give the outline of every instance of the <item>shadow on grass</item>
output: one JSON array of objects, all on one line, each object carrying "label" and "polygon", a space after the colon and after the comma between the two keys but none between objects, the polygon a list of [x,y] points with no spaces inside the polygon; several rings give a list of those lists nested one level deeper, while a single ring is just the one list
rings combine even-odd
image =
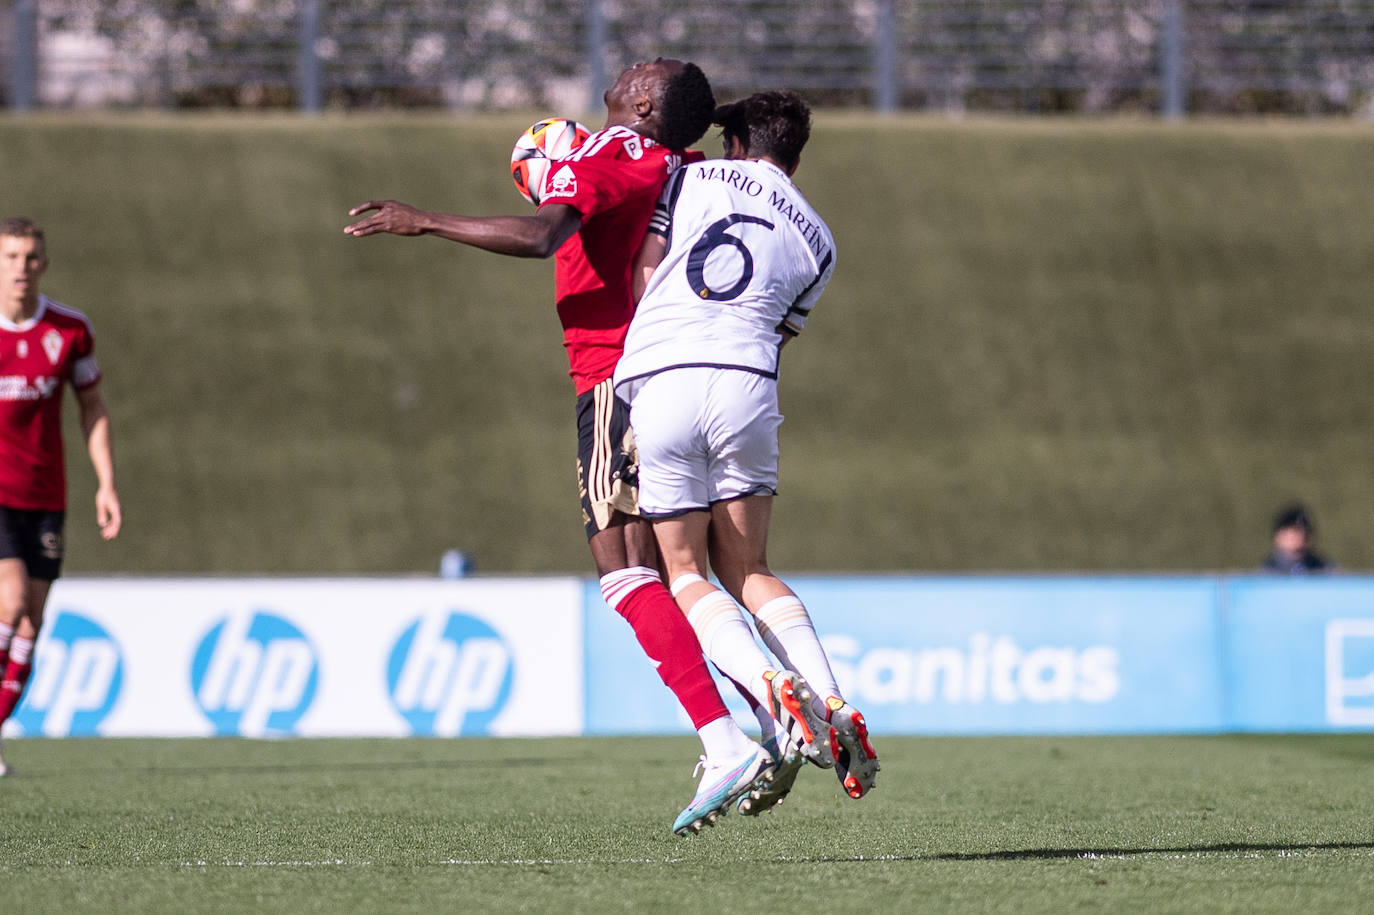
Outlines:
[{"label": "shadow on grass", "polygon": [[1235,843],[1174,847],[1120,848],[1033,849],[976,853],[951,853],[923,856],[914,856],[913,860],[981,861],[1004,861],[1126,857],[1165,854],[1185,855],[1196,854],[1233,854],[1346,850],[1374,850],[1374,842],[1346,842],[1342,843],[1305,843],[1263,844]]}]

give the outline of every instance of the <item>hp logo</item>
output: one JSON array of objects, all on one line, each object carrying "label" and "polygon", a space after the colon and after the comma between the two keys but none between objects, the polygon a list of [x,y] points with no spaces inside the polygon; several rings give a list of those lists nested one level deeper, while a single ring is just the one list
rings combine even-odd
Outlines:
[{"label": "hp logo", "polygon": [[481,620],[459,613],[452,613],[445,617],[438,615],[423,616],[403,632],[390,654],[386,676],[393,704],[410,725],[414,735],[430,736],[484,735],[510,696],[515,671],[510,651],[497,632]]},{"label": "hp logo", "polygon": [[117,700],[123,680],[123,665],[119,646],[101,626],[88,618],[71,612],[61,612],[48,628],[46,640],[37,654],[33,679],[14,718],[24,733],[51,736],[94,736]]},{"label": "hp logo", "polygon": [[316,651],[299,629],[285,619],[260,610],[252,614],[234,614],[212,628],[200,642],[193,659],[190,683],[197,703],[220,736],[275,736],[292,734],[314,699],[320,673]]}]

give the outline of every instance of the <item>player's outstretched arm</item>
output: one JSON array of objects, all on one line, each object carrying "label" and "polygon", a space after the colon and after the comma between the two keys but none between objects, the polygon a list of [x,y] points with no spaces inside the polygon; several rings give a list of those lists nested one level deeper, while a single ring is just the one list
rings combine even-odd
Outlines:
[{"label": "player's outstretched arm", "polygon": [[431,235],[501,254],[522,257],[545,258],[550,256],[577,231],[581,224],[581,215],[575,208],[561,204],[546,205],[530,216],[502,216],[480,217],[425,211],[397,201],[367,201],[349,210],[350,217],[363,217],[343,228],[345,233],[357,238],[382,233],[406,236]]},{"label": "player's outstretched arm", "polygon": [[86,440],[88,452],[97,477],[97,490],[95,498],[97,520],[103,539],[110,540],[117,536],[122,525],[122,511],[115,484],[113,449],[109,414],[97,384],[77,391],[81,427]]}]

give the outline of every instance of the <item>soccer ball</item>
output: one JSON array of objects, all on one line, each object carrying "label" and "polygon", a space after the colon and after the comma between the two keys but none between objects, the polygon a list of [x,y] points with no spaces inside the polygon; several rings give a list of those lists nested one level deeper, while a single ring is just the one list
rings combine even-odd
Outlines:
[{"label": "soccer ball", "polygon": [[552,163],[566,156],[581,146],[591,133],[585,126],[573,120],[562,118],[547,118],[536,123],[523,132],[517,140],[511,156],[511,174],[517,190],[528,200],[537,205],[543,196],[547,177]]}]

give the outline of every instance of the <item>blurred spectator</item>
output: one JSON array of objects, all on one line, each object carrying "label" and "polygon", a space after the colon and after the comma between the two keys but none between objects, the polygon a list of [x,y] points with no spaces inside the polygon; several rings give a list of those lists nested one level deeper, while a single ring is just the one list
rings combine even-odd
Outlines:
[{"label": "blurred spectator", "polygon": [[1273,549],[1261,565],[1262,571],[1286,575],[1299,575],[1334,571],[1333,567],[1323,558],[1312,550],[1311,545],[1314,535],[1314,525],[1310,514],[1303,505],[1292,505],[1282,510],[1275,518],[1273,529]]}]

